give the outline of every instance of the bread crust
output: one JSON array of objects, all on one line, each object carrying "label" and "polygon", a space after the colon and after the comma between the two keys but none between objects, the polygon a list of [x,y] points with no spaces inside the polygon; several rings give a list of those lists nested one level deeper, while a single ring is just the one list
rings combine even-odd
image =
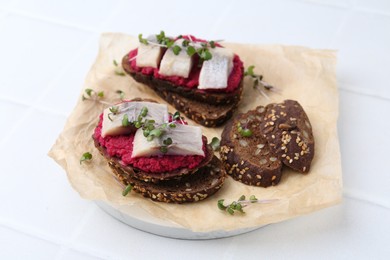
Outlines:
[{"label": "bread crust", "polygon": [[178,179],[161,181],[157,183],[143,181],[133,177],[128,171],[124,172],[122,168],[111,162],[108,163],[116,179],[125,186],[132,185],[134,191],[141,194],[141,195],[154,201],[169,203],[186,203],[197,202],[205,199],[217,192],[222,186],[226,177],[226,172],[220,160],[215,155],[209,164],[197,170],[195,174],[184,176]]}]

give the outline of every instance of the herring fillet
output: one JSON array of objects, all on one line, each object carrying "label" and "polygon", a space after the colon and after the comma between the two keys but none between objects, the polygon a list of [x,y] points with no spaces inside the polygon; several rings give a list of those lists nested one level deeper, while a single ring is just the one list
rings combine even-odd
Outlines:
[{"label": "herring fillet", "polygon": [[210,50],[212,57],[210,60],[204,61],[201,70],[199,78],[199,84],[198,89],[222,89],[228,87],[228,79],[233,67],[233,60],[234,54],[230,51],[224,48],[217,47]]},{"label": "herring fillet", "polygon": [[171,48],[167,49],[161,61],[159,72],[159,74],[166,76],[180,76],[186,78],[188,78],[193,65],[193,59],[186,53],[186,49],[182,45],[184,39],[180,39],[175,41],[174,45],[178,46],[183,49],[176,56]]},{"label": "herring fillet", "polygon": [[134,139],[133,143],[133,147],[132,158],[137,157],[145,157],[150,156],[165,155],[160,151],[160,147],[163,146],[163,140],[169,137],[172,139],[173,143],[168,148],[166,155],[199,155],[204,156],[203,145],[202,132],[200,127],[178,124],[177,123],[175,128],[167,128],[165,133],[159,138],[155,138],[151,141],[149,141],[144,137],[142,129],[137,130]]},{"label": "herring fillet", "polygon": [[[162,47],[151,44],[150,43],[146,45],[147,44],[140,43],[138,49],[138,51],[136,59],[136,63],[138,67],[147,67],[158,68],[162,55]],[[158,43],[156,36],[157,35],[151,35],[147,37],[148,42]]]},{"label": "herring fillet", "polygon": [[[130,127],[126,127],[122,126],[122,121],[125,114],[127,114],[129,123],[137,120],[143,107],[146,107],[148,110],[147,115],[143,118],[149,119],[153,119],[157,124],[161,124],[167,121],[169,117],[168,108],[166,104],[160,104],[152,102],[123,102],[125,103],[118,104],[105,109],[103,113],[102,132],[102,137],[109,135],[118,135],[131,133],[135,130]],[[113,107],[118,107],[119,112],[115,115],[109,110]]]}]

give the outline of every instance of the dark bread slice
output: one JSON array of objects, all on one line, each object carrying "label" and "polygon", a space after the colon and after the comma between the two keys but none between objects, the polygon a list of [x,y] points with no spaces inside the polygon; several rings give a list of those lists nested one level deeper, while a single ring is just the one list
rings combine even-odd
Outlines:
[{"label": "dark bread slice", "polygon": [[[255,109],[238,115],[233,119],[228,122],[223,131],[221,141],[220,157],[228,173],[236,180],[248,185],[266,187],[277,184],[281,178],[282,163],[271,150],[266,140],[260,130],[259,126],[262,122],[265,111],[264,107],[258,107]],[[248,137],[243,137],[238,131],[237,123],[252,130],[252,136]]]},{"label": "dark bread slice", "polygon": [[266,106],[266,111],[264,116],[264,120],[260,125],[261,130],[270,145],[271,149],[283,162],[287,166],[296,171],[304,173],[308,172],[310,169],[311,162],[314,156],[314,139],[310,122],[308,117],[301,105],[297,101],[291,100],[286,100],[283,102],[277,104],[273,103]]},{"label": "dark bread slice", "polygon": [[184,203],[195,202],[203,200],[215,193],[222,187],[226,176],[226,172],[220,160],[214,155],[212,159],[208,165],[198,169],[195,174],[184,176],[182,178],[174,180],[159,181],[158,183],[145,182],[136,178],[134,178],[132,174],[124,170],[116,164],[112,162],[108,163],[112,170],[116,179],[125,185],[131,184],[135,192],[140,193],[145,197],[156,201],[170,203]]},{"label": "dark bread slice", "polygon": [[189,118],[197,123],[207,127],[216,127],[221,125],[229,119],[231,118],[234,112],[237,107],[238,103],[234,103],[223,105],[224,104],[217,105],[213,105],[186,98],[177,94],[156,88],[157,94],[180,111]]},{"label": "dark bread slice", "polygon": [[[200,102],[215,105],[222,105],[238,103],[243,89],[242,79],[238,88],[231,92],[212,92],[196,89],[198,88],[189,88],[175,85],[168,81],[154,78],[154,77],[135,72],[128,61],[129,59],[127,54],[122,60],[122,66],[125,72],[132,76],[135,80],[148,85],[149,86],[151,85],[156,86],[159,91],[165,91],[178,94],[183,97],[187,98],[191,100],[196,100]],[[243,68],[241,68],[243,76]]]},{"label": "dark bread slice", "polygon": [[[110,165],[115,165],[115,167],[132,176],[133,177],[145,182],[157,182],[163,180],[176,179],[181,177],[185,175],[189,175],[195,173],[198,169],[203,167],[209,164],[213,157],[214,153],[210,145],[207,145],[207,150],[206,155],[204,159],[197,167],[192,169],[186,168],[182,168],[174,171],[163,173],[152,173],[141,171],[141,170],[128,165],[124,165],[119,158],[110,156],[107,152],[106,148],[100,145],[100,143],[96,140],[94,136],[92,136],[95,146],[99,151],[103,155]],[[203,137],[205,142],[207,143],[207,138]]]}]

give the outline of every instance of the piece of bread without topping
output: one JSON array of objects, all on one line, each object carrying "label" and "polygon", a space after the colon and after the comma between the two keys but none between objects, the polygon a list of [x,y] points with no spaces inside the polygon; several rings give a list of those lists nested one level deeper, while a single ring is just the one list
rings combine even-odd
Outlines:
[{"label": "piece of bread without topping", "polygon": [[[248,185],[266,187],[277,184],[280,181],[281,175],[282,164],[275,154],[271,150],[259,127],[265,114],[265,108],[261,106],[253,110],[238,115],[233,119],[228,122],[223,131],[221,139],[221,144],[220,155],[221,159],[224,164],[228,174],[236,180]],[[238,124],[245,126],[252,130],[252,136],[248,137],[243,137],[238,131]]]},{"label": "piece of bread without topping", "polygon": [[[260,106],[255,109],[239,115],[229,122],[223,130],[221,142],[221,158],[228,173],[236,180],[248,185],[266,187],[277,184],[280,180],[282,175],[282,166],[285,165],[296,171],[305,173],[309,171],[314,154],[314,139],[310,122],[305,112],[301,106],[297,101],[290,100],[286,100],[279,104],[270,104],[265,107]],[[251,130],[253,134],[249,137],[243,137],[238,131],[237,123],[242,126]]]}]

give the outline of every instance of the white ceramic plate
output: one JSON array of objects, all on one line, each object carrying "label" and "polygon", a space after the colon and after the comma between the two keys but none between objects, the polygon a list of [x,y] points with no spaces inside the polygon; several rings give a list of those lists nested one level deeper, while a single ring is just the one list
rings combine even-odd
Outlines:
[{"label": "white ceramic plate", "polygon": [[138,209],[133,212],[129,213],[125,213],[119,209],[113,207],[107,203],[102,201],[95,201],[97,205],[107,213],[122,222],[134,228],[150,233],[161,236],[172,238],[181,239],[200,240],[221,238],[233,236],[249,232],[257,229],[262,226],[233,230],[229,231],[221,230],[216,230],[209,232],[195,232],[189,229],[184,228],[174,223],[167,222],[152,216],[143,211]]}]

